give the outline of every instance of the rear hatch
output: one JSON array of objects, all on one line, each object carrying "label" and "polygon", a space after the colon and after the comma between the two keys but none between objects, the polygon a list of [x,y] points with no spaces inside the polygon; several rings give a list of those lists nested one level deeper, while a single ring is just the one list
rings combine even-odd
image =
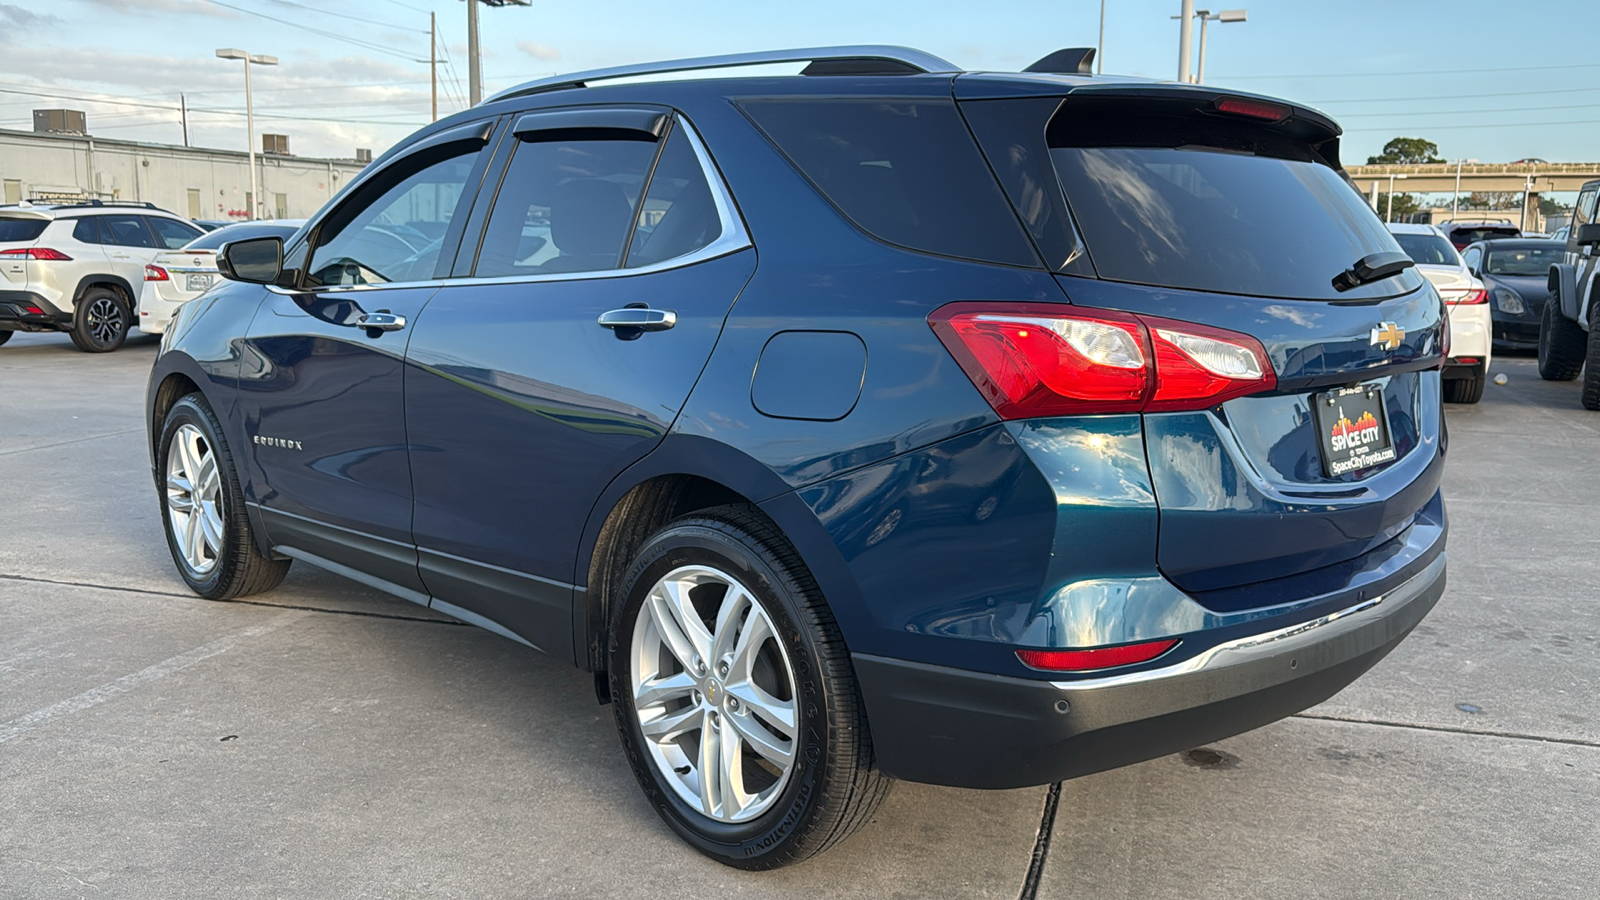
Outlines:
[{"label": "rear hatch", "polygon": [[[1438,377],[1444,321],[1441,299],[1414,268],[1375,278],[1370,266],[1401,250],[1338,167],[1338,128],[1319,114],[1282,103],[1175,85],[1095,84],[1086,79],[1062,79],[1056,96],[1010,96],[1005,85],[984,76],[965,76],[957,81],[962,110],[1071,304],[1191,323],[1259,340],[1277,377],[1273,389],[1187,412],[1145,412],[1146,449],[1160,511],[1158,560],[1163,573],[1179,587],[1220,604],[1254,603],[1272,592],[1223,590],[1296,575],[1357,558],[1402,533],[1438,491],[1442,425]],[[1041,79],[1017,94],[1049,94]]]},{"label": "rear hatch", "polygon": [[20,252],[34,247],[51,220],[46,216],[12,208],[0,210],[0,290],[11,291],[25,290],[29,285],[29,270],[26,257]]}]

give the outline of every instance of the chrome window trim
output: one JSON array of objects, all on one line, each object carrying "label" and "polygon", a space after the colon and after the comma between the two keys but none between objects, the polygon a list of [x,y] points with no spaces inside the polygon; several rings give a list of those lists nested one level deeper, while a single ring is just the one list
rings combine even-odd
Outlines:
[{"label": "chrome window trim", "polygon": [[435,288],[454,286],[556,282],[644,275],[690,266],[728,255],[753,246],[731,195],[697,131],[682,115],[674,114],[676,123],[683,128],[710,187],[722,230],[717,238],[696,251],[653,264],[631,268],[616,267],[602,270],[488,277],[466,277],[356,285],[339,285],[317,288],[293,289],[267,284],[268,291],[284,295],[357,293],[398,289]]}]

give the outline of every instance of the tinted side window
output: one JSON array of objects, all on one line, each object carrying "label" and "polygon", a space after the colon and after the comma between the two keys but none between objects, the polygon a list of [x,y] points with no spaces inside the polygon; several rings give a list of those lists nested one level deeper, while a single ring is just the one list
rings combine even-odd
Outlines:
[{"label": "tinted side window", "polygon": [[103,243],[121,246],[148,248],[157,248],[154,237],[145,223],[143,217],[134,215],[108,215],[99,217],[100,232]]},{"label": "tinted side window", "polygon": [[467,182],[482,145],[475,142],[460,142],[397,161],[323,221],[308,269],[310,283],[315,286],[423,281],[433,277],[448,226],[461,205]]},{"label": "tinted side window", "polygon": [[49,224],[49,220],[41,219],[22,219],[0,218],[0,242],[17,242],[35,240],[41,235]]},{"label": "tinted side window", "polygon": [[1581,224],[1594,222],[1597,192],[1593,191],[1586,191],[1581,193],[1575,208],[1575,224]]},{"label": "tinted side window", "polygon": [[169,249],[175,249],[183,247],[202,233],[199,229],[176,220],[153,216],[145,218],[163,245]]},{"label": "tinted side window", "polygon": [[855,224],[884,241],[946,256],[1026,266],[1039,265],[1030,243],[951,100],[830,99],[745,100],[740,106],[810,181]]},{"label": "tinted side window", "polygon": [[84,243],[96,244],[101,242],[100,234],[97,217],[80,218],[74,227],[73,234],[74,240]]},{"label": "tinted side window", "polygon": [[722,228],[710,186],[688,137],[682,127],[673,129],[652,175],[643,206],[629,246],[627,266],[631,268],[667,261],[693,252],[709,244],[719,236]]},{"label": "tinted side window", "polygon": [[558,140],[521,143],[514,152],[489,218],[473,275],[479,278],[604,270],[618,267],[644,182],[660,146],[656,142],[625,140]]},{"label": "tinted side window", "polygon": [[1480,261],[1482,254],[1481,248],[1473,247],[1466,250],[1463,256],[1463,261],[1469,269],[1476,269]]}]

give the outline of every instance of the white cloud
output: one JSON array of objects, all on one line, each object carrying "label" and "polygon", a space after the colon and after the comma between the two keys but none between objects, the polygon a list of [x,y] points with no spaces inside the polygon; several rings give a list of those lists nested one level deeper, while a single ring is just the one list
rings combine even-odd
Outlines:
[{"label": "white cloud", "polygon": [[205,0],[81,0],[92,5],[124,13],[163,12],[206,15],[224,18],[235,18],[238,14],[231,10],[211,4]]},{"label": "white cloud", "polygon": [[561,58],[561,53],[559,49],[527,40],[520,40],[515,43],[517,48],[539,60],[556,60]]},{"label": "white cloud", "polygon": [[19,28],[27,28],[35,26],[58,26],[65,23],[58,17],[47,13],[41,14],[15,5],[0,3],[0,25],[4,25]]}]

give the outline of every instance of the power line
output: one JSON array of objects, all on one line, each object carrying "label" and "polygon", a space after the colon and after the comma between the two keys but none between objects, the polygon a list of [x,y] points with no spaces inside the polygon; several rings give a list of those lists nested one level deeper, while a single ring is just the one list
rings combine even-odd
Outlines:
[{"label": "power line", "polygon": [[322,9],[305,5],[291,0],[270,0],[273,2],[282,5],[303,9],[308,11],[371,25],[376,25],[401,31],[427,34],[427,31],[408,26],[404,26]]},{"label": "power line", "polygon": [[1315,104],[1352,103],[1405,102],[1457,99],[1477,99],[1491,97],[1502,97],[1576,93],[1598,91],[1600,87],[1577,88],[1464,94],[1409,97],[1393,97],[1359,98],[1313,101],[1303,101]]},{"label": "power line", "polygon": [[430,10],[420,8],[404,3],[399,0],[387,0],[397,6],[423,13],[428,13]]},{"label": "power line", "polygon": [[[1564,119],[1564,120],[1541,122],[1484,123],[1479,122],[1463,124],[1427,125],[1423,127],[1431,131],[1444,130],[1455,130],[1467,128],[1511,128],[1538,127],[1558,125],[1575,125],[1600,124],[1600,120],[1578,120]],[[1346,133],[1361,132],[1391,132],[1399,126],[1385,126],[1345,129]]]},{"label": "power line", "polygon": [[[1465,74],[1540,71],[1593,68],[1600,68],[1600,63],[1594,64],[1570,64],[1539,66],[1523,66],[1496,68],[1481,68],[1438,70],[1422,70],[1379,72],[1353,72],[1348,70],[1335,73],[1254,74],[1250,75],[1223,76],[1230,80],[1253,79],[1298,78],[1377,77],[1397,77],[1418,75]],[[1215,77],[1214,80],[1223,80]]]},{"label": "power line", "polygon": [[1344,118],[1356,118],[1365,119],[1377,117],[1391,117],[1449,115],[1514,112],[1571,109],[1593,109],[1600,108],[1600,104],[1586,104],[1509,107],[1467,110],[1408,111],[1404,112],[1360,113],[1346,114]]},{"label": "power line", "polygon": [[307,32],[382,53],[412,62],[418,61],[414,55],[403,53],[378,44],[327,31],[319,30],[303,24],[271,16],[257,11],[216,0],[206,0],[214,5],[292,27],[301,32]]}]

